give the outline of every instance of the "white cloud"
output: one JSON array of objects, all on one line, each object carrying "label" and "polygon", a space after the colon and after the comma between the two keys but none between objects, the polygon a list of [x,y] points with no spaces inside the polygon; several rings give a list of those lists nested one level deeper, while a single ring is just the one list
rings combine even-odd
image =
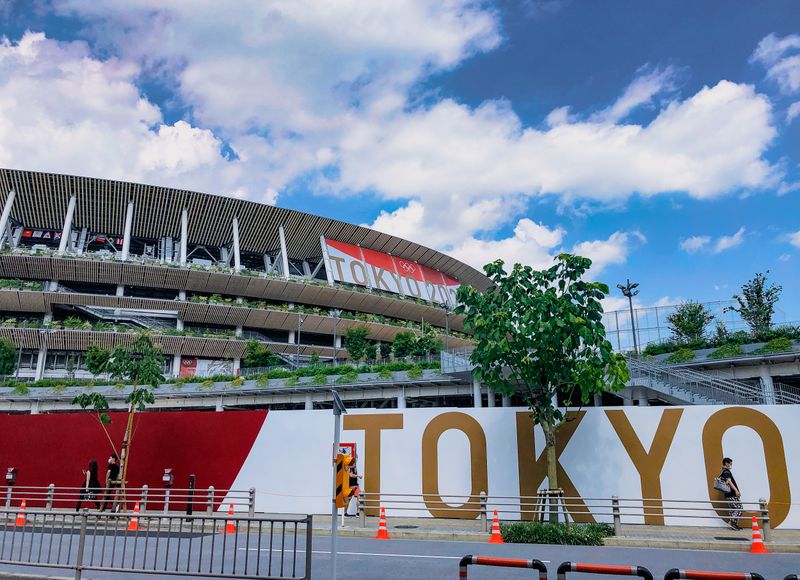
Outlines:
[{"label": "white cloud", "polygon": [[800,231],[798,231],[788,235],[788,240],[790,244],[796,247],[800,248]]},{"label": "white cloud", "polygon": [[800,115],[800,101],[798,101],[793,103],[788,107],[786,116],[786,120],[787,124],[792,122],[796,118]]},{"label": "white cloud", "polygon": [[711,237],[706,235],[699,235],[690,237],[681,241],[679,245],[681,249],[690,254],[692,254],[707,246],[711,242]]},{"label": "white cloud", "polygon": [[623,119],[635,109],[641,106],[651,104],[656,95],[675,88],[676,70],[672,67],[650,70],[646,67],[640,69],[641,74],[630,84],[612,106],[592,116],[593,120],[615,123]]},{"label": "white cloud", "polygon": [[26,33],[16,44],[4,39],[0,44],[0,166],[124,179],[225,193],[245,191],[248,196],[268,201],[275,201],[263,193],[264,172],[253,171],[243,172],[242,163],[228,161],[221,154],[222,144],[212,131],[195,127],[183,121],[170,125],[164,123],[159,109],[140,95],[134,81],[140,70],[135,65],[112,59],[101,61],[90,56],[86,45],[80,42],[63,43],[48,39],[42,33]]},{"label": "white cloud", "polygon": [[711,253],[716,254],[738,246],[744,241],[745,227],[741,226],[735,234],[718,238]]},{"label": "white cloud", "polygon": [[[629,307],[628,298],[618,295],[619,290],[612,286],[610,295],[601,301],[603,305],[604,312],[611,312],[620,311],[627,314]],[[686,301],[681,297],[662,296],[654,301],[646,301],[640,296],[634,299],[634,309],[640,309],[673,306]],[[623,325],[629,318],[629,316],[619,322]]]},{"label": "white cloud", "polygon": [[767,69],[767,78],[776,82],[783,92],[790,94],[800,91],[800,34],[791,34],[782,38],[773,33],[761,40],[758,46],[751,56],[750,60],[761,64]]},{"label": "white cloud", "polygon": [[788,262],[791,258],[792,257],[791,254],[785,253],[783,254],[781,254],[778,259],[782,262]]}]

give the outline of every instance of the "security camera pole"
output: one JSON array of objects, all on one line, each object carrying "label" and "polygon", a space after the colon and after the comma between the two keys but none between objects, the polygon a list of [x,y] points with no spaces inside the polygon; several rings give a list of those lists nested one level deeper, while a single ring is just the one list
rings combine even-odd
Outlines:
[{"label": "security camera pole", "polygon": [[632,298],[640,293],[638,290],[633,291],[640,285],[637,283],[632,283],[628,278],[626,281],[626,285],[617,284],[617,288],[620,289],[624,296],[628,297],[633,337],[634,349],[637,356],[639,355],[634,312],[632,304]]},{"label": "security camera pole", "polygon": [[337,576],[337,514],[338,510],[336,500],[337,493],[336,478],[336,462],[335,458],[339,448],[341,424],[341,415],[348,413],[336,390],[331,390],[333,397],[334,431],[334,437],[332,471],[332,500],[331,523],[331,576],[333,580],[336,580]]}]

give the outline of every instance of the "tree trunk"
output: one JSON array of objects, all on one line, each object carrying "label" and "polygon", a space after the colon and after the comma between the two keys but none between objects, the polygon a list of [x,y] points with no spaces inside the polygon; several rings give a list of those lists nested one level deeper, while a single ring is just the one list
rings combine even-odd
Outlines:
[{"label": "tree trunk", "polygon": [[[558,489],[556,445],[556,438],[555,425],[544,420],[541,424],[545,437],[546,454],[547,464],[548,490],[554,490]],[[549,503],[549,519],[552,524],[558,522],[558,509],[557,498],[551,495]]]},{"label": "tree trunk", "polygon": [[132,431],[135,407],[133,403],[130,403],[129,412],[120,453],[120,492],[123,502],[122,510],[125,511],[127,507],[126,489],[127,485],[127,471],[129,462],[130,448],[129,450]]}]

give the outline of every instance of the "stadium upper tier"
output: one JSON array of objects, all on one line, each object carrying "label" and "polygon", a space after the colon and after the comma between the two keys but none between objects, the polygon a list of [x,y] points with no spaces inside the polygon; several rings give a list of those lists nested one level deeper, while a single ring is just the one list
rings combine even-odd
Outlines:
[{"label": "stadium upper tier", "polygon": [[90,344],[109,346],[127,340],[128,331],[147,327],[160,339],[165,353],[174,355],[171,373],[188,364],[184,357],[229,358],[235,371],[244,352],[244,340],[255,339],[276,352],[301,357],[316,353],[323,357],[344,357],[340,336],[351,326],[366,325],[372,340],[390,343],[398,332],[438,326],[454,345],[467,342],[451,333],[463,330],[463,318],[452,314],[456,287],[462,283],[484,290],[490,281],[477,270],[440,252],[388,234],[336,220],[241,199],[127,182],[7,169],[0,169],[0,304],[0,336],[12,339],[20,348],[21,377],[29,370],[37,379],[60,367],[55,354],[79,358]]}]

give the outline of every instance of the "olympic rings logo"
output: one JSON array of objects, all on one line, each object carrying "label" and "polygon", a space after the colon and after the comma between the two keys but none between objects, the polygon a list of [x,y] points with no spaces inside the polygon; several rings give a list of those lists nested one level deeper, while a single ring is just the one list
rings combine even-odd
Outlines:
[{"label": "olympic rings logo", "polygon": [[412,273],[416,271],[416,265],[412,263],[404,261],[400,261],[400,267],[408,273]]}]

